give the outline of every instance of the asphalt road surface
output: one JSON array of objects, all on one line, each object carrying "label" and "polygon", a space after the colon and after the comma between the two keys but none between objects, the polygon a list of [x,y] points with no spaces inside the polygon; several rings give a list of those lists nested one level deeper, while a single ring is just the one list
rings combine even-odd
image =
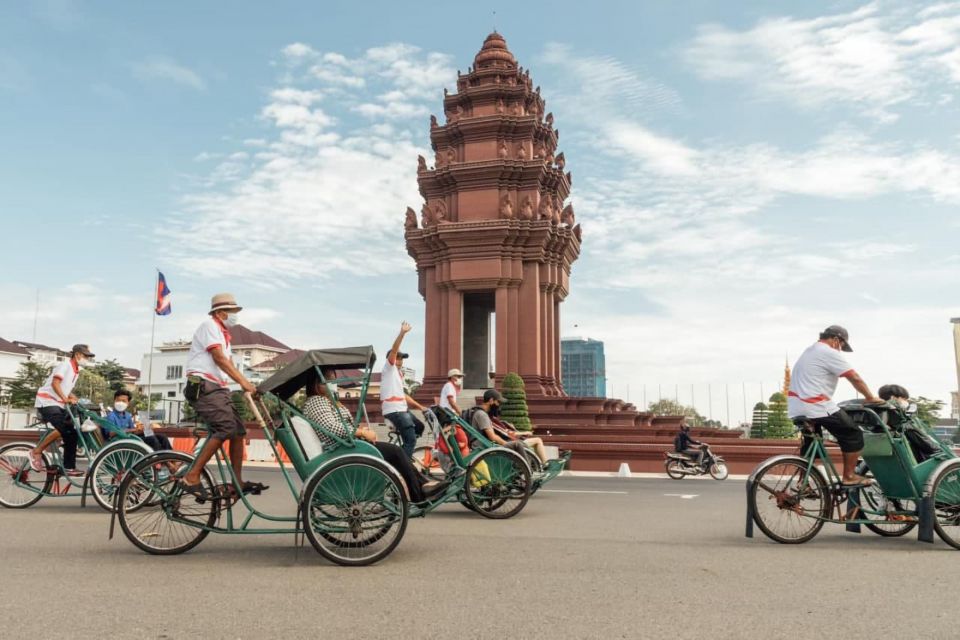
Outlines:
[{"label": "asphalt road surface", "polygon": [[[297,550],[292,536],[211,536],[185,555],[155,558],[138,550],[118,531],[113,541],[107,539],[109,516],[94,505],[81,510],[78,500],[45,500],[26,510],[0,510],[0,638],[686,638],[959,637],[960,553],[939,541],[933,545],[918,543],[914,534],[898,539],[844,533],[842,526],[828,525],[814,541],[794,547],[772,543],[758,531],[754,539],[744,538],[744,481],[587,478],[562,477],[535,496],[517,518],[504,521],[486,520],[457,505],[446,505],[426,518],[412,520],[396,552],[376,566],[347,569],[329,564],[308,545]],[[296,510],[276,471],[260,469],[247,476],[274,486],[256,504],[279,514]]]}]

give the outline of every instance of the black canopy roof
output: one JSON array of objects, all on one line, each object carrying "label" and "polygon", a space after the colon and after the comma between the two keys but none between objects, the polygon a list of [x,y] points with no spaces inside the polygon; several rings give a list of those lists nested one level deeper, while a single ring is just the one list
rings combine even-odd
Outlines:
[{"label": "black canopy roof", "polygon": [[358,368],[363,369],[372,368],[376,360],[376,355],[372,346],[367,346],[309,350],[294,361],[276,372],[258,387],[259,391],[272,393],[284,399],[288,398],[302,388],[313,375],[314,367]]}]

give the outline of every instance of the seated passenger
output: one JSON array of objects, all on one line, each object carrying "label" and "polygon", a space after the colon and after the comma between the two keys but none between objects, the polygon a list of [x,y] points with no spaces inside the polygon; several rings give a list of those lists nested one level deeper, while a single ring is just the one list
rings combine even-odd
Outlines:
[{"label": "seated passenger", "polygon": [[[140,436],[145,443],[155,451],[161,451],[172,450],[172,446],[167,436],[155,432],[150,436],[143,436],[144,428],[142,424],[135,421],[132,414],[127,411],[131,398],[130,392],[121,389],[114,393],[114,408],[106,415],[105,419],[122,431]],[[101,431],[105,440],[111,438],[115,433],[101,426]],[[160,425],[154,425],[155,429]]]},{"label": "seated passenger", "polygon": [[[892,424],[888,426],[903,429],[904,437],[908,440],[917,462],[922,462],[941,452],[942,449],[937,441],[921,427],[921,421],[917,417],[913,417],[908,421],[898,424]],[[884,385],[879,389],[878,394],[880,398],[893,404],[905,412],[910,408],[909,392],[903,387],[898,385]]]},{"label": "seated passenger", "polygon": [[490,389],[484,392],[482,404],[469,411],[471,425],[480,431],[490,440],[496,444],[512,449],[523,456],[526,448],[532,448],[541,462],[545,464],[548,458],[542,439],[535,437],[523,437],[531,434],[521,434],[506,423],[497,419],[503,399],[502,395],[494,389]]},{"label": "seated passenger", "polygon": [[[348,428],[353,426],[352,417],[333,392],[321,380],[319,376],[314,375],[307,385],[307,399],[302,413],[313,423],[342,438],[350,437]],[[377,442],[376,432],[364,425],[360,425],[353,435],[370,443],[379,451],[385,461],[397,470],[407,485],[411,502],[421,502],[444,489],[447,484],[436,481],[429,481],[417,472],[410,459],[399,446],[384,442]],[[325,449],[335,447],[337,442],[321,430],[315,429]],[[323,379],[336,379],[336,371],[332,368],[322,368]]]}]

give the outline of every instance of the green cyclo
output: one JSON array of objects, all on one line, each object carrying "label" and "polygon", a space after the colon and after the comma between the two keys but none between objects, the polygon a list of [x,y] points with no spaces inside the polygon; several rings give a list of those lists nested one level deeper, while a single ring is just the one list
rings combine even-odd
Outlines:
[{"label": "green cyclo", "polygon": [[921,456],[912,448],[908,435],[909,429],[924,429],[915,414],[892,404],[866,405],[859,400],[840,404],[862,429],[865,443],[860,471],[873,477],[875,483],[864,487],[845,487],[825,448],[822,433],[804,421],[798,420],[803,439],[802,455],[776,456],[760,464],[748,480],[747,536],[751,537],[754,522],[771,539],[788,545],[811,540],[827,522],[845,524],[848,531],[859,532],[861,524],[881,536],[902,536],[918,526],[920,541],[933,542],[933,530],[949,545],[960,549],[960,458],[945,444],[938,442],[932,453]]},{"label": "green cyclo", "polygon": [[[124,475],[135,463],[154,451],[137,436],[125,432],[95,413],[79,405],[67,405],[67,410],[78,433],[78,451],[82,450],[89,461],[86,474],[81,478],[75,479],[65,474],[60,447],[52,447],[42,453],[46,469],[37,472],[30,467],[29,453],[37,444],[29,442],[13,442],[0,447],[0,506],[8,508],[28,508],[44,497],[60,498],[80,496],[84,505],[88,491],[100,507],[112,511],[117,490]],[[127,498],[132,509],[140,507],[149,498],[147,494],[130,493]],[[41,441],[54,429],[49,424],[35,423],[39,430],[37,443]],[[104,441],[101,428],[113,434],[109,440]]]},{"label": "green cyclo", "polygon": [[[155,554],[178,554],[193,548],[212,532],[228,534],[304,534],[319,553],[340,565],[366,565],[387,557],[403,538],[408,517],[424,515],[463,490],[468,477],[478,483],[500,487],[502,503],[477,502],[498,517],[519,512],[529,495],[529,471],[520,456],[506,450],[490,450],[459,461],[463,473],[449,479],[443,491],[424,502],[412,503],[402,477],[371,444],[352,436],[361,417],[375,358],[372,346],[308,351],[259,386],[258,397],[245,396],[275,456],[296,510],[296,515],[272,515],[256,509],[243,492],[230,465],[219,450],[212,464],[200,476],[209,499],[203,500],[184,492],[174,479],[159,480],[153,469],[162,464],[185,464],[179,475],[193,462],[193,456],[176,452],[161,452],[143,459],[124,480],[118,493],[118,503],[125,506],[127,494],[149,493],[155,498],[143,509],[118,508],[117,518],[126,537],[142,550]],[[349,425],[341,418],[346,438],[306,419],[291,400],[316,375],[324,383],[358,383],[361,391],[356,413]],[[357,369],[360,375],[327,380],[321,372],[325,366],[343,371]],[[285,452],[302,487],[298,488],[283,462],[279,446]],[[270,528],[250,526],[254,518],[284,525]],[[325,447],[316,432],[320,431],[336,445]],[[478,472],[479,461],[487,462],[487,474]]]}]

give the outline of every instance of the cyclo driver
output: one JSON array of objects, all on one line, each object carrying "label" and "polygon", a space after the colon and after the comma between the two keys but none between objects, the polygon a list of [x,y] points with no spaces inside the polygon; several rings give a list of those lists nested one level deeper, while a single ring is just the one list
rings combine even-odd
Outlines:
[{"label": "cyclo driver", "polygon": [[[862,432],[845,411],[832,400],[840,377],[846,378],[857,391],[864,396],[866,403],[879,403],[883,401],[874,396],[864,381],[848,363],[841,352],[852,352],[847,329],[833,324],[820,333],[818,341],[806,349],[794,366],[788,394],[788,414],[791,419],[805,418],[816,427],[826,428],[836,439],[842,452],[843,464],[842,484],[847,486],[868,485],[873,481],[855,473],[855,468],[864,445]],[[805,439],[803,451],[810,440]]]}]

